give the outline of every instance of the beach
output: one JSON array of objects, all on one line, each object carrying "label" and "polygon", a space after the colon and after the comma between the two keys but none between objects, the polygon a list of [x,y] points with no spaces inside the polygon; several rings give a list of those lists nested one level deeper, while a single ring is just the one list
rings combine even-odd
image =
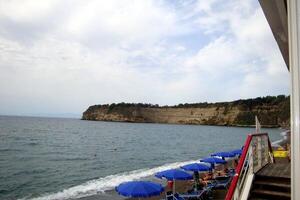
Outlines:
[{"label": "beach", "polygon": [[[125,200],[123,199],[130,200],[135,200],[138,198],[129,198],[123,197],[117,194],[115,190],[110,190],[103,193],[97,195],[93,195],[86,197],[78,198],[81,200],[108,200],[106,199],[115,200]],[[184,193],[188,190],[192,188],[190,183],[187,182],[189,181],[177,181],[176,184],[176,192],[180,193]],[[227,190],[221,189],[223,190],[215,190],[212,192],[213,198],[215,200],[223,200],[225,195],[226,195]],[[166,197],[166,193],[165,192],[171,190],[165,186],[165,191],[160,194],[162,195],[158,196],[146,198],[142,198],[144,199],[147,200],[160,200],[165,198]]]}]

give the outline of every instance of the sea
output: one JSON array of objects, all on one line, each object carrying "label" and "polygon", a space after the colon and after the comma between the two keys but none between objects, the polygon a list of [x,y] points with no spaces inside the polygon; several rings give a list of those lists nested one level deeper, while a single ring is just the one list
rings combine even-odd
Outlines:
[{"label": "sea", "polygon": [[[212,152],[232,150],[243,147],[247,134],[255,132],[254,128],[189,125],[113,122],[85,121],[78,119],[54,118],[0,116],[0,200],[7,200],[21,199],[26,200],[49,200],[82,199],[86,200],[97,199],[110,199],[114,200],[123,199],[114,192],[114,188],[119,184],[126,181],[144,179],[154,179],[153,174],[160,171],[172,168],[176,168],[188,163],[195,162],[202,158],[209,156]],[[280,139],[281,129],[274,128],[261,130],[268,133],[272,141]]]}]

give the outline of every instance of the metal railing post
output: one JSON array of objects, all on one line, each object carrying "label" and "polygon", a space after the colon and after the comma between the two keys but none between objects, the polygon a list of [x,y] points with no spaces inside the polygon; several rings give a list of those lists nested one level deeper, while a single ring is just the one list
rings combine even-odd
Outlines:
[{"label": "metal railing post", "polygon": [[299,42],[300,38],[300,21],[299,17],[300,13],[300,5],[299,1],[295,0],[287,0],[288,21],[289,43],[289,62],[291,78],[291,140],[291,196],[293,200],[297,200],[300,199],[300,163],[300,109],[300,71],[299,67],[300,63],[300,46]]}]

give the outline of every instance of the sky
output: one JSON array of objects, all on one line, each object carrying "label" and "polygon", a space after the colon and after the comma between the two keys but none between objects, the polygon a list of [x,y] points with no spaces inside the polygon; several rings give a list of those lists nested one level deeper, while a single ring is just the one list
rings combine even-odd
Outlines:
[{"label": "sky", "polygon": [[0,0],[0,114],[9,115],[40,115],[51,116],[80,115],[90,105],[122,102],[137,103],[149,103],[163,105],[172,105],[181,103],[212,102],[226,101],[270,95],[289,94],[289,74],[269,26],[257,0],[92,0],[23,0]]}]

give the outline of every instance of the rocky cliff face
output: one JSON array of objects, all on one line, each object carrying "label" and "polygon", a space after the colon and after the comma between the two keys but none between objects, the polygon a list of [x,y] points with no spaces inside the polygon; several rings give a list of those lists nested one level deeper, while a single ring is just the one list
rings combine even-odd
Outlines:
[{"label": "rocky cliff face", "polygon": [[254,120],[256,114],[264,127],[289,127],[289,98],[282,95],[276,97],[268,97],[235,101],[231,102],[214,103],[182,104],[175,106],[169,106],[159,107],[158,105],[142,104],[128,104],[124,103],[107,105],[98,105],[90,106],[83,114],[82,119],[85,120],[108,121],[131,122],[158,123],[187,124],[212,125],[244,126],[249,126],[254,125]]}]

